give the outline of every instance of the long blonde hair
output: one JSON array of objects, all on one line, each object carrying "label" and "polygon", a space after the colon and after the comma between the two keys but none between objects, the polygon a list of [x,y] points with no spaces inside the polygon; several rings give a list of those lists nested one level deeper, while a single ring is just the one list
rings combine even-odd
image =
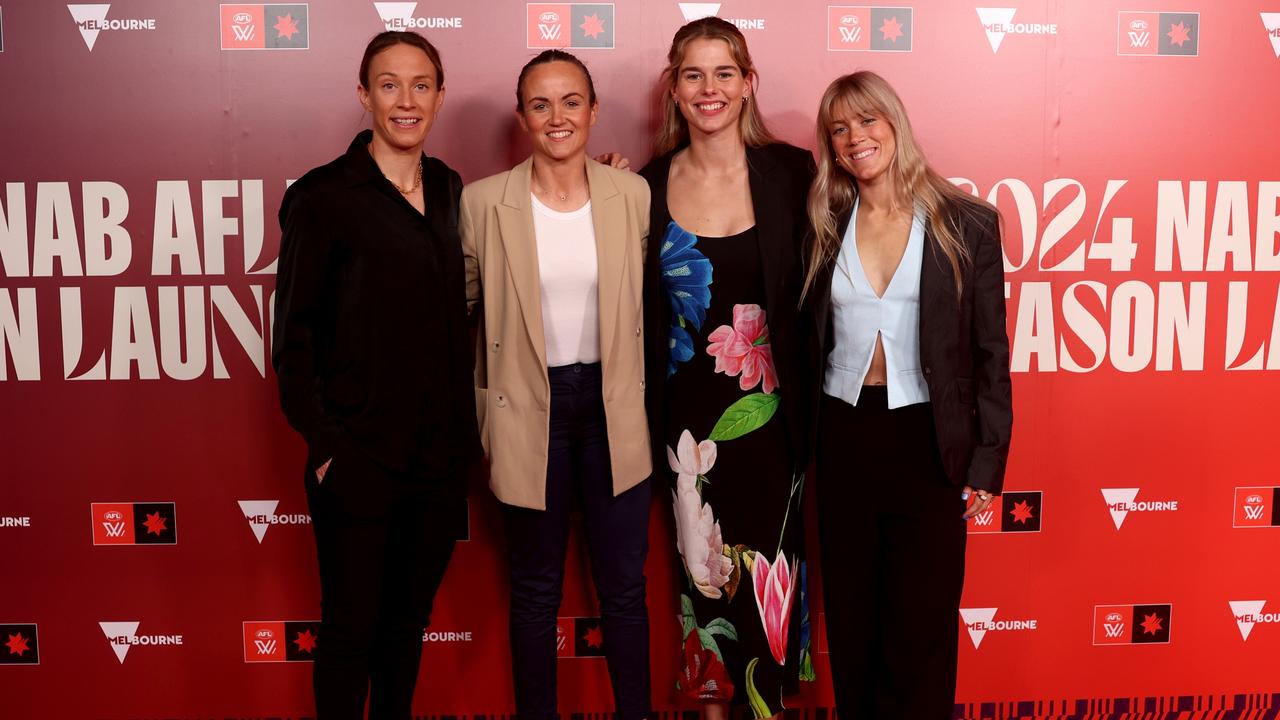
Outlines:
[{"label": "long blonde hair", "polygon": [[701,39],[720,40],[725,42],[735,63],[748,83],[753,85],[750,100],[745,103],[739,117],[739,130],[746,146],[758,147],[777,142],[767,128],[758,106],[758,98],[754,86],[759,77],[749,52],[745,38],[739,29],[731,23],[717,17],[711,16],[692,21],[681,27],[674,36],[667,56],[668,64],[661,74],[660,84],[663,88],[659,101],[662,122],[654,143],[653,156],[660,156],[690,142],[687,122],[672,100],[672,94],[678,80],[679,70],[689,43]]},{"label": "long blonde hair", "polygon": [[957,299],[963,291],[963,270],[973,262],[961,236],[964,224],[981,220],[981,207],[990,205],[961,191],[930,167],[914,137],[905,108],[893,88],[880,76],[867,70],[838,77],[828,86],[820,102],[816,128],[818,152],[817,172],[808,197],[808,212],[813,236],[801,298],[805,297],[815,282],[820,270],[838,254],[842,239],[838,236],[837,217],[852,207],[857,191],[856,180],[836,163],[829,127],[841,111],[873,117],[889,124],[894,132],[896,151],[886,172],[891,173],[899,207],[922,209],[937,251],[941,251],[953,270]]}]

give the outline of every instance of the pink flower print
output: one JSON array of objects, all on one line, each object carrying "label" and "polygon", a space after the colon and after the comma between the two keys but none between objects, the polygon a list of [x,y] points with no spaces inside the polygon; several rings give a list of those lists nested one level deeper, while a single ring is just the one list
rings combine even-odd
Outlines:
[{"label": "pink flower print", "polygon": [[784,555],[778,554],[775,564],[771,566],[762,553],[757,553],[752,564],[753,589],[761,620],[772,656],[779,665],[785,664],[790,613],[798,574],[792,572]]},{"label": "pink flower print", "polygon": [[668,445],[667,452],[670,469],[677,474],[695,477],[709,472],[715,463],[717,451],[715,442],[711,440],[706,440],[696,444],[689,430],[684,430],[678,442],[678,450],[673,452]]},{"label": "pink flower print", "polygon": [[703,503],[697,488],[698,477],[711,469],[716,457],[715,442],[708,440],[696,445],[688,430],[682,433],[677,454],[668,447],[668,459],[672,470],[678,474],[676,490],[672,493],[677,535],[677,546],[693,584],[704,597],[715,599],[722,596],[721,589],[731,576],[733,561],[725,555],[721,530],[710,505]]},{"label": "pink flower print", "polygon": [[757,304],[736,304],[733,311],[733,328],[723,324],[710,333],[706,352],[716,358],[715,371],[724,373],[730,377],[739,376],[740,389],[747,391],[762,383],[764,393],[771,393],[779,386],[772,357],[765,311]]}]

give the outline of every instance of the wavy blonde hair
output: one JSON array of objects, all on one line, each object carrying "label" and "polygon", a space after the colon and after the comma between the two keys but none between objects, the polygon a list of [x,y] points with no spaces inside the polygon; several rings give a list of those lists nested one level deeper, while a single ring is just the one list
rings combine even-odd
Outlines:
[{"label": "wavy blonde hair", "polygon": [[861,71],[839,77],[828,86],[820,102],[816,127],[818,153],[817,172],[809,192],[808,211],[813,236],[801,298],[805,297],[815,282],[820,270],[838,254],[843,239],[837,235],[837,217],[851,208],[858,192],[855,179],[836,163],[830,128],[838,115],[867,116],[889,123],[894,133],[896,149],[887,171],[894,180],[897,206],[908,208],[918,207],[923,211],[936,251],[941,251],[952,268],[957,298],[963,293],[963,270],[973,262],[963,240],[963,227],[970,222],[982,221],[981,209],[990,205],[961,191],[931,168],[915,138],[903,103],[887,81],[871,71]]},{"label": "wavy blonde hair", "polygon": [[746,146],[758,147],[778,142],[768,129],[759,108],[755,85],[759,77],[749,52],[745,38],[739,29],[731,23],[717,17],[711,16],[692,21],[681,27],[674,36],[667,56],[668,64],[660,76],[660,84],[663,89],[659,98],[659,111],[662,121],[654,143],[653,155],[660,156],[689,143],[688,124],[672,99],[687,46],[693,41],[702,39],[721,40],[727,44],[732,58],[752,90],[750,101],[745,103],[739,117],[739,131]]}]

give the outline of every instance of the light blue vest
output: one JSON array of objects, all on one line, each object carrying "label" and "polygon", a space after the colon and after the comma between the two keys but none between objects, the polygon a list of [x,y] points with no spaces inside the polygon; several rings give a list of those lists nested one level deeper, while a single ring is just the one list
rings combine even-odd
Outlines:
[{"label": "light blue vest", "polygon": [[882,297],[877,297],[868,280],[857,252],[856,231],[858,204],[857,199],[844,237],[832,281],[831,299],[834,331],[834,347],[827,359],[823,392],[856,406],[874,352],[877,333],[882,338],[887,369],[888,408],[895,408],[929,401],[928,388],[921,370],[919,339],[920,277],[925,244],[924,217],[918,208],[914,215],[905,252]]}]

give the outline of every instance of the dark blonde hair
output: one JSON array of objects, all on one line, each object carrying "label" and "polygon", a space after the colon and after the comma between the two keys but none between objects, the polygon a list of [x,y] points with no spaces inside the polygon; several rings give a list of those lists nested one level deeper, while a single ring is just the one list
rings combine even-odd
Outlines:
[{"label": "dark blonde hair", "polygon": [[990,205],[961,191],[931,168],[915,138],[903,103],[888,82],[873,72],[861,71],[839,77],[828,86],[820,102],[816,124],[817,146],[817,172],[809,193],[807,207],[813,236],[801,298],[809,292],[821,268],[836,256],[843,239],[837,235],[837,217],[851,208],[857,195],[855,179],[836,163],[831,136],[831,125],[841,113],[871,117],[889,124],[894,133],[896,150],[886,171],[892,177],[897,195],[895,202],[899,208],[921,208],[936,249],[942,253],[952,268],[958,298],[963,290],[963,270],[973,261],[961,235],[964,224],[981,220],[981,209]]},{"label": "dark blonde hair", "polygon": [[[746,39],[738,28],[725,20],[713,16],[695,20],[684,25],[675,34],[667,56],[668,64],[660,76],[664,90],[659,101],[662,120],[654,145],[654,156],[661,155],[687,144],[689,140],[688,124],[670,96],[678,81],[679,72],[688,44],[699,39],[719,40],[725,42],[735,63],[748,83],[759,78],[747,46]],[[754,97],[742,107],[739,119],[739,129],[745,145],[757,147],[777,142],[767,128],[758,106],[758,97]],[[757,96],[753,88],[752,96]]]}]

